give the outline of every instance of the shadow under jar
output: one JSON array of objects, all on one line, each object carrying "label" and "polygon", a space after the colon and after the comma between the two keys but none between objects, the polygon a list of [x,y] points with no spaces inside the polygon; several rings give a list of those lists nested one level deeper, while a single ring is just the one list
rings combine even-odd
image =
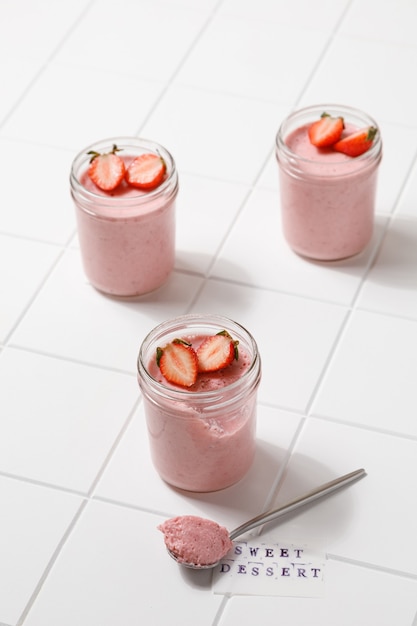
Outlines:
[{"label": "shadow under jar", "polygon": [[[355,255],[362,251],[371,239],[373,231],[375,202],[378,168],[382,155],[382,142],[376,122],[366,113],[347,106],[324,104],[298,110],[284,120],[276,136],[276,155],[279,171],[282,227],[286,241],[296,253],[312,259],[326,261],[342,259]],[[359,129],[373,126],[377,131],[372,146],[360,156],[352,157],[329,148],[316,148],[308,139],[308,128],[325,112],[334,117],[343,117],[345,125],[342,137]]]},{"label": "shadow under jar", "polygon": [[[117,296],[137,296],[153,291],[165,283],[172,271],[175,259],[175,202],[178,191],[178,177],[174,159],[166,149],[157,143],[139,138],[117,137],[104,140],[87,147],[75,158],[71,169],[70,180],[71,194],[75,205],[79,240],[84,271],[91,284],[100,291]],[[119,150],[118,154],[123,159],[127,168],[136,156],[149,153],[159,155],[164,161],[166,168],[165,176],[160,185],[153,189],[144,191],[130,186],[124,180],[115,190],[108,192],[100,190],[87,175],[91,157],[90,150],[103,154],[111,152],[115,144]]]},{"label": "shadow under jar", "polygon": [[[237,482],[247,473],[253,462],[256,444],[256,425],[257,391],[261,376],[261,363],[256,342],[248,331],[241,325],[225,317],[212,315],[186,315],[162,323],[150,332],[141,345],[137,361],[139,385],[142,393],[153,464],[163,480],[177,488],[197,492],[207,492],[223,489]],[[191,388],[184,388],[170,384],[163,377],[156,363],[156,350],[177,338],[187,340],[196,350],[205,337],[219,333],[225,329],[238,344],[239,357],[221,371],[199,375],[197,382]]]}]

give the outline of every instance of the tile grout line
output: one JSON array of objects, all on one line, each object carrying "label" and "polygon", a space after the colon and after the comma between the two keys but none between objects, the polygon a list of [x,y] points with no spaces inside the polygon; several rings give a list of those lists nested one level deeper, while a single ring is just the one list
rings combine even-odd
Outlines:
[{"label": "tile grout line", "polygon": [[335,37],[338,33],[343,22],[352,5],[354,0],[348,0],[347,4],[340,15],[332,31],[329,36],[327,42],[317,60],[309,76],[294,103],[294,108],[297,107],[304,94],[311,83],[318,69],[330,48],[331,44],[332,44]]},{"label": "tile grout line", "polygon": [[32,486],[42,488],[83,499],[87,499],[87,493],[62,485],[55,484],[26,476],[24,476],[1,470],[0,473],[0,479],[3,478],[10,480],[16,481]]},{"label": "tile grout line", "polygon": [[109,497],[97,495],[93,495],[89,498],[91,502],[98,502],[120,508],[143,513],[155,516],[159,516],[164,518],[171,517],[175,517],[176,513],[174,511],[170,511],[145,507],[139,505],[134,503],[116,499]]},{"label": "tile grout line", "polygon": [[386,429],[374,427],[368,425],[355,422],[350,422],[346,420],[341,420],[318,414],[314,414],[307,417],[312,420],[325,422],[337,425],[341,425],[376,434],[406,441],[417,441],[417,435],[412,435],[397,431],[393,431]]},{"label": "tile grout line", "polygon": [[84,499],[81,503],[76,512],[59,541],[37,583],[19,618],[18,619],[15,626],[23,626],[24,622],[39,594],[44,584],[55,564],[55,563],[68,539],[72,533],[77,523],[88,503],[88,499]]},{"label": "tile grout line", "polygon": [[[285,479],[290,460],[292,457],[295,446],[305,427],[307,420],[306,416],[300,416],[298,425],[293,435],[290,443],[286,451],[282,466],[278,471],[264,504],[263,511],[266,511],[273,507],[279,492],[281,486]],[[263,532],[264,524],[255,531],[256,536],[259,536]]]},{"label": "tile grout line", "polygon": [[29,347],[29,346],[22,345],[9,342],[5,347],[14,349],[40,356],[51,358],[65,362],[80,365],[98,370],[105,371],[117,374],[128,376],[132,378],[136,377],[136,373],[129,370],[125,370],[105,365],[99,363],[86,361],[69,356]]},{"label": "tile grout line", "polygon": [[8,346],[10,339],[30,309],[37,298],[43,287],[51,275],[59,264],[60,261],[66,252],[66,248],[62,248],[55,259],[44,274],[42,278],[38,284],[38,286],[26,303],[26,304],[21,310],[19,315],[16,319],[10,330],[6,335],[2,345]]},{"label": "tile grout line", "polygon": [[90,500],[93,499],[95,490],[115,453],[134,418],[136,411],[142,402],[142,398],[138,389],[138,395],[132,406],[132,407],[118,434],[113,440],[112,444],[104,460],[88,490],[87,495]]},{"label": "tile grout line", "polygon": [[293,407],[279,404],[273,404],[269,402],[259,401],[259,406],[267,407],[273,410],[283,411],[292,415],[293,419],[306,419],[318,420],[359,429],[366,431],[409,441],[413,441],[417,440],[417,435],[410,435],[397,431],[374,427],[368,425],[330,417],[328,416],[317,413],[313,414],[308,414],[306,410],[300,409],[294,409]]},{"label": "tile grout line", "polygon": [[223,594],[223,596],[220,604],[212,622],[211,626],[220,626],[220,625],[222,621],[223,614],[231,597],[232,597],[232,594]]},{"label": "tile grout line", "polygon": [[396,577],[400,577],[408,579],[417,581],[417,574],[412,573],[385,567],[364,561],[360,561],[346,557],[331,553],[327,553],[326,557],[327,559],[336,561],[340,563],[344,563],[359,567],[363,569],[373,570],[372,571],[385,573]]}]

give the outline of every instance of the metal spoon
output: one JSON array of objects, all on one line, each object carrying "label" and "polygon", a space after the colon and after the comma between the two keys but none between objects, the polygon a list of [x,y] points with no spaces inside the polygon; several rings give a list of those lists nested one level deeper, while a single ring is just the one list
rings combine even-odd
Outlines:
[{"label": "metal spoon", "polygon": [[[367,474],[364,469],[359,469],[326,483],[291,501],[284,505],[261,514],[244,523],[229,533],[230,539],[233,540],[247,531],[285,515],[319,499],[341,488]],[[215,567],[219,561],[205,565],[199,565],[192,563],[180,562],[177,556],[168,548],[168,552],[173,559],[186,567],[193,569],[207,569]]]}]

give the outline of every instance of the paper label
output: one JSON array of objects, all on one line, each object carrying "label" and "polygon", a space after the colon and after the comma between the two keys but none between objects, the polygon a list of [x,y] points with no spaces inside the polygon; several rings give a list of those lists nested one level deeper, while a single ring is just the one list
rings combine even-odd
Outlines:
[{"label": "paper label", "polygon": [[235,541],[233,549],[224,557],[214,570],[213,575],[213,592],[220,594],[227,593],[249,595],[315,597],[322,597],[324,593],[324,570],[326,557],[317,550],[300,543],[284,543],[262,542],[258,540],[247,541]]}]

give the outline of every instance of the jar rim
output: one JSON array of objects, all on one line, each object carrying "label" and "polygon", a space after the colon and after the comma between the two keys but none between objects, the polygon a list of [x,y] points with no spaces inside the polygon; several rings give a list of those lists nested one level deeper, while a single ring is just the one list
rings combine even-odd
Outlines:
[{"label": "jar rim", "polygon": [[[178,176],[174,159],[171,153],[163,146],[157,142],[140,137],[132,136],[120,136],[102,139],[87,146],[76,155],[71,165],[70,178],[70,186],[74,200],[81,202],[83,209],[95,215],[106,217],[108,212],[113,211],[116,207],[121,217],[127,217],[132,209],[136,211],[138,207],[146,205],[165,196],[172,197],[178,192]],[[162,157],[165,162],[167,170],[167,175],[160,185],[154,189],[144,192],[138,190],[138,194],[121,195],[113,196],[108,194],[96,192],[86,188],[80,181],[80,172],[84,172],[91,158],[88,152],[93,151],[102,152],[111,150],[114,144],[126,150],[130,148],[134,156],[141,154],[145,151],[155,153]],[[114,217],[112,213],[109,217]]]},{"label": "jar rim", "polygon": [[[327,160],[313,159],[301,156],[289,148],[285,142],[285,137],[289,134],[285,132],[289,125],[299,120],[304,120],[303,124],[298,124],[293,130],[307,123],[310,115],[327,112],[335,116],[339,115],[343,117],[347,116],[362,121],[363,126],[372,126],[378,129],[374,141],[369,150],[354,158],[359,170],[361,166],[365,167],[376,160],[381,157],[382,143],[380,128],[375,119],[365,112],[357,108],[346,105],[334,104],[329,103],[327,104],[321,104],[311,105],[295,110],[286,117],[281,124],[276,135],[275,143],[277,158],[280,151],[285,158],[316,167],[327,164]],[[332,165],[337,166],[342,166],[349,162],[341,154],[341,159],[332,161]],[[317,117],[308,121],[313,122]]]},{"label": "jar rim", "polygon": [[[192,399],[195,404],[221,397],[225,393],[229,394],[254,378],[254,385],[258,383],[260,379],[261,361],[257,343],[251,334],[244,326],[228,317],[220,315],[191,313],[179,316],[163,322],[155,327],[145,336],[140,347],[137,359],[137,371],[158,395],[172,398],[181,401]],[[174,331],[176,327],[181,328],[185,331],[194,329],[192,325],[195,321],[196,326],[211,326],[233,332],[231,326],[240,333],[240,337],[245,337],[252,350],[252,357],[250,365],[240,377],[232,383],[216,389],[201,391],[191,391],[185,388],[167,386],[157,380],[149,373],[144,358],[146,345],[158,337],[158,332],[165,329]],[[170,337],[176,334],[170,331]]]}]

